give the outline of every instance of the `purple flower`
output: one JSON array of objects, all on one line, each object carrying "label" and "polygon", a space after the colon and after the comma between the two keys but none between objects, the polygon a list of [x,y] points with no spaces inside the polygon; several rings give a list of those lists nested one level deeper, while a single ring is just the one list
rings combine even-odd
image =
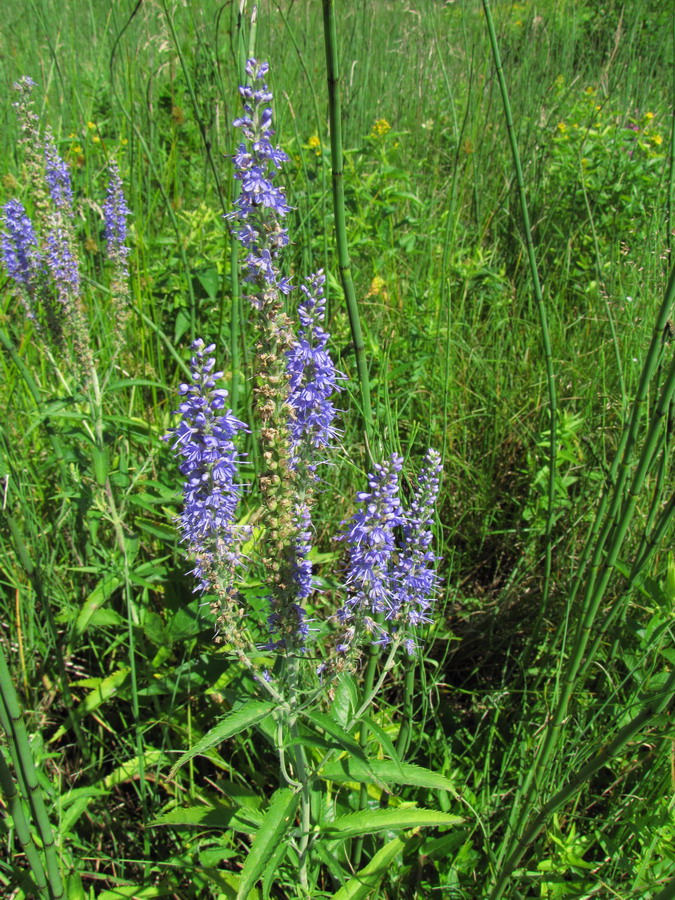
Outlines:
[{"label": "purple flower", "polygon": [[370,491],[356,494],[361,507],[347,523],[347,529],[340,539],[345,540],[349,548],[350,557],[345,585],[349,592],[348,599],[337,614],[339,621],[346,624],[353,618],[367,616],[366,628],[380,632],[382,628],[368,616],[388,613],[394,599],[394,590],[391,578],[392,558],[396,548],[394,529],[404,524],[404,518],[399,496],[399,474],[404,460],[396,454],[392,454],[391,459],[380,465],[375,465],[373,474],[368,475]]},{"label": "purple flower", "polygon": [[68,166],[58,153],[51,130],[47,129],[44,142],[45,178],[51,198],[58,210],[72,217],[72,206],[73,198],[71,181]]},{"label": "purple flower", "polygon": [[106,200],[103,205],[108,257],[126,272],[126,262],[130,251],[126,245],[127,231],[126,217],[130,214],[125,198],[118,166],[114,160],[109,167],[110,176]]},{"label": "purple flower", "polygon": [[[233,232],[249,252],[244,271],[244,280],[256,284],[260,290],[269,285],[282,293],[288,293],[291,288],[287,278],[281,278],[275,262],[279,249],[289,243],[287,234],[278,221],[290,211],[283,189],[273,184],[273,180],[288,157],[280,148],[273,146],[270,139],[273,135],[271,102],[273,97],[263,80],[269,68],[266,63],[261,64],[249,59],[246,70],[253,83],[239,87],[245,115],[236,119],[233,125],[240,128],[245,139],[234,155],[235,177],[241,184],[241,191],[235,202],[236,210],[227,217],[237,219],[241,225]],[[260,297],[251,300],[257,308],[261,308]]]},{"label": "purple flower", "polygon": [[49,229],[46,238],[46,262],[56,288],[59,301],[67,306],[73,295],[78,296],[80,287],[80,278],[78,262],[72,251],[71,236],[62,219],[56,215],[50,215],[48,222]]},{"label": "purple flower", "polygon": [[180,424],[165,438],[174,440],[173,448],[177,456],[182,457],[179,469],[185,477],[184,492],[184,508],[180,518],[182,538],[197,562],[194,572],[198,582],[198,589],[204,591],[213,586],[213,571],[220,575],[224,566],[233,570],[239,556],[233,549],[237,535],[234,524],[241,488],[235,481],[239,456],[232,439],[240,430],[248,430],[245,424],[236,418],[230,409],[224,410],[227,391],[216,386],[223,373],[214,371],[215,359],[210,356],[216,345],[205,346],[199,338],[192,345],[195,355],[191,361],[192,384],[182,384],[178,390],[183,398],[178,410],[182,417]]},{"label": "purple flower", "polygon": [[438,559],[430,549],[433,538],[431,528],[442,466],[439,453],[430,449],[426,455],[417,481],[409,512],[404,512],[398,495],[399,489],[398,477],[402,467],[402,459],[395,454],[369,476],[369,491],[356,494],[361,507],[349,521],[347,532],[340,537],[349,544],[350,557],[345,585],[349,593],[348,599],[337,614],[338,620],[347,627],[337,647],[340,652],[347,651],[358,636],[360,626],[370,635],[374,645],[387,646],[395,632],[402,632],[404,649],[412,656],[416,648],[414,639],[405,633],[408,628],[431,622],[428,612],[439,582],[435,569]]},{"label": "purple flower", "polygon": [[325,299],[323,295],[325,276],[321,270],[308,278],[309,287],[302,285],[303,298],[298,309],[301,326],[297,340],[287,354],[287,368],[290,375],[289,402],[294,412],[294,417],[289,424],[295,465],[303,457],[311,473],[316,470],[315,451],[325,449],[338,433],[333,423],[337,411],[330,398],[334,392],[340,389],[337,382],[346,376],[337,371],[327,350],[329,335],[322,327],[325,316]]},{"label": "purple flower", "polygon": [[10,277],[33,293],[42,264],[38,246],[37,238],[33,225],[22,204],[17,200],[10,200],[5,204],[3,212],[3,223],[4,229],[1,236],[3,261]]},{"label": "purple flower", "polygon": [[406,618],[411,627],[431,622],[428,612],[439,582],[435,569],[438,559],[431,550],[433,535],[431,530],[442,469],[440,454],[431,448],[425,456],[409,510],[406,514],[402,532],[402,539],[392,577],[394,587],[393,600],[387,615],[389,619]]}]

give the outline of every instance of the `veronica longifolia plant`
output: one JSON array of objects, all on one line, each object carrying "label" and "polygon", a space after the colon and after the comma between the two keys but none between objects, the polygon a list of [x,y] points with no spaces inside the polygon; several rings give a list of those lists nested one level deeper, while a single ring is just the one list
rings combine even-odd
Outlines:
[{"label": "veronica longifolia plant", "polygon": [[[269,66],[249,59],[246,70],[250,82],[240,88],[244,114],[234,122],[243,137],[232,160],[241,191],[228,220],[243,249],[242,278],[255,327],[253,387],[255,421],[250,425],[261,450],[262,468],[257,483],[261,512],[255,533],[236,524],[244,479],[237,469],[243,461],[235,446],[241,431],[249,429],[225,408],[226,392],[219,384],[223,373],[215,372],[214,344],[193,343],[192,384],[181,385],[180,422],[169,435],[185,479],[181,534],[195,565],[196,590],[208,593],[219,636],[255,674],[259,689],[272,695],[281,737],[278,748],[285,783],[301,793],[303,832],[296,841],[302,885],[308,885],[310,805],[308,787],[311,775],[296,723],[320,674],[325,689],[356,670],[361,647],[368,644],[391,645],[380,684],[400,645],[415,653],[414,629],[428,621],[437,586],[431,528],[441,469],[439,454],[429,450],[406,512],[399,496],[403,459],[395,454],[376,466],[368,477],[368,490],[357,494],[357,509],[344,524],[339,539],[346,544],[348,560],[339,573],[343,585],[341,602],[326,623],[312,626],[307,607],[316,605],[311,561],[312,511],[322,465],[329,461],[337,433],[334,397],[344,376],[336,369],[328,351],[329,336],[325,329],[324,272],[313,273],[300,288],[297,334],[285,309],[294,287],[280,269],[280,257],[289,239],[284,223],[290,208],[277,176],[288,157],[273,141],[271,93],[265,81]],[[260,592],[269,608],[256,622],[256,604],[249,605],[251,589],[241,590],[244,574],[255,560],[267,576]],[[285,735],[294,735],[292,772],[285,761]],[[378,689],[354,713],[363,715]],[[275,665],[264,667],[271,656]]]}]

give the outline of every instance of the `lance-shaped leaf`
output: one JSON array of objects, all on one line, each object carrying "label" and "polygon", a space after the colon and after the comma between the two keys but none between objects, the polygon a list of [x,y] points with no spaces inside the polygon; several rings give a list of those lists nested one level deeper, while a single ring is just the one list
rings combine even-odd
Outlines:
[{"label": "lance-shaped leaf", "polygon": [[380,881],[386,873],[394,859],[403,849],[406,842],[399,838],[395,838],[379,850],[366,866],[359,871],[351,880],[334,895],[333,900],[366,900],[377,887]]},{"label": "lance-shaped leaf", "polygon": [[450,826],[459,824],[464,821],[461,817],[418,807],[403,807],[392,809],[364,810],[343,816],[322,826],[321,831],[330,839],[339,839],[380,832],[387,830],[407,829],[428,826]]},{"label": "lance-shaped leaf", "polygon": [[237,895],[237,900],[245,900],[249,897],[249,893],[263,873],[268,862],[283,837],[293,824],[294,816],[300,796],[289,788],[280,788],[275,793],[272,798],[268,809],[256,834],[242,870]]},{"label": "lance-shaped leaf", "polygon": [[232,712],[221,721],[190,749],[180,757],[169,772],[169,778],[173,777],[178,769],[191,759],[198,755],[204,755],[207,751],[233,736],[261,721],[268,716],[275,707],[274,703],[270,701],[251,700]]}]

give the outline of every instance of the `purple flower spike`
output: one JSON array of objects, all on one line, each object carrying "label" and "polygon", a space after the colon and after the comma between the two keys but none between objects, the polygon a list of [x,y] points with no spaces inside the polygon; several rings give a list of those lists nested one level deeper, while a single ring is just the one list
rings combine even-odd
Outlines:
[{"label": "purple flower spike", "polygon": [[356,494],[361,508],[349,519],[347,531],[340,537],[349,545],[350,558],[346,581],[350,596],[336,615],[342,623],[347,623],[356,615],[367,615],[369,630],[378,632],[378,642],[382,642],[382,628],[368,616],[389,612],[394,598],[394,590],[391,579],[391,565],[395,547],[394,529],[404,524],[404,518],[399,496],[399,476],[403,462],[400,456],[393,454],[390,459],[381,465],[375,465],[373,474],[369,475],[369,491]]},{"label": "purple flower spike", "polygon": [[126,218],[130,213],[126,203],[121,179],[117,163],[112,161],[109,168],[110,176],[106,200],[103,205],[108,257],[119,266],[126,273],[129,250],[126,244],[127,232]]},{"label": "purple flower spike", "polygon": [[4,206],[2,223],[4,227],[1,238],[2,254],[4,263],[9,275],[14,281],[28,289],[32,293],[42,264],[39,252],[37,238],[33,225],[22,204],[16,200],[10,200]]},{"label": "purple flower spike", "polygon": [[45,177],[51,198],[58,210],[72,216],[72,207],[73,197],[70,173],[67,165],[58,153],[51,130],[48,129],[45,135],[44,145]]},{"label": "purple flower spike", "polygon": [[[271,102],[273,97],[263,80],[269,68],[266,63],[258,64],[256,60],[248,60],[246,71],[253,83],[239,87],[245,114],[235,120],[234,125],[241,129],[244,139],[234,157],[235,177],[241,184],[241,192],[235,203],[236,211],[227,217],[237,219],[241,223],[234,233],[248,251],[244,279],[259,286],[266,285],[287,294],[291,287],[286,279],[282,279],[275,262],[279,249],[288,243],[288,235],[278,222],[290,211],[283,188],[276,187],[273,181],[279,170],[288,157],[279,147],[275,147],[270,140],[273,135]],[[253,304],[259,306],[254,297]]]},{"label": "purple flower spike", "polygon": [[442,468],[440,454],[431,448],[425,456],[413,495],[411,506],[405,518],[402,541],[393,575],[393,582],[395,586],[394,598],[387,617],[391,619],[404,617],[412,627],[431,622],[428,612],[439,582],[435,569],[438,559],[431,550],[433,535],[431,529],[433,522]]},{"label": "purple flower spike", "polygon": [[304,296],[298,309],[301,326],[298,338],[287,354],[287,368],[290,375],[290,387],[289,402],[295,414],[289,425],[293,447],[294,463],[303,457],[311,474],[316,471],[315,451],[325,449],[336,436],[337,430],[333,423],[337,411],[330,397],[339,388],[337,381],[346,377],[337,371],[327,350],[329,334],[321,328],[325,315],[325,299],[323,295],[325,276],[321,270],[308,278],[309,286],[301,285]]},{"label": "purple flower spike", "polygon": [[239,455],[232,439],[240,430],[248,430],[245,424],[236,418],[230,409],[224,410],[227,391],[216,386],[223,373],[213,371],[216,359],[210,356],[216,345],[205,347],[203,340],[199,339],[192,344],[195,355],[191,361],[192,384],[182,384],[178,390],[183,398],[178,410],[183,419],[165,439],[174,439],[173,448],[177,456],[182,457],[179,469],[185,477],[184,492],[184,509],[180,517],[182,538],[197,561],[195,571],[199,590],[205,591],[212,587],[212,572],[223,568],[222,563],[233,570],[238,554],[232,549],[237,537],[234,524],[241,487],[235,483]]}]

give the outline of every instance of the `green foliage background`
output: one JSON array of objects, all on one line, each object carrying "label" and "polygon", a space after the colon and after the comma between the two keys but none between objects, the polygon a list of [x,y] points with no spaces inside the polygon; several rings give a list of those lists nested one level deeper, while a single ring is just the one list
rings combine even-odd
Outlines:
[{"label": "green foliage background", "polygon": [[[344,128],[347,231],[365,338],[376,423],[383,445],[409,456],[411,472],[428,445],[444,451],[445,472],[436,528],[444,585],[435,623],[425,638],[407,759],[447,777],[453,791],[410,788],[399,795],[464,817],[456,828],[407,834],[371,886],[372,896],[480,898],[493,876],[512,797],[529,765],[538,730],[549,715],[577,608],[569,602],[569,585],[633,397],[670,266],[673,27],[668,3],[552,0],[493,4],[550,325],[559,404],[551,601],[541,605],[548,493],[547,395],[541,343],[502,108],[481,3],[381,0],[337,4]],[[2,642],[23,707],[70,897],[233,897],[255,825],[275,787],[274,733],[240,736],[166,778],[173,762],[229,710],[247,683],[242,668],[215,647],[209,614],[194,596],[173,525],[181,479],[161,436],[167,432],[193,337],[216,341],[226,377],[231,378],[231,241],[221,215],[230,208],[237,87],[236,4],[33,0],[0,4],[0,152],[1,200],[27,196],[10,86],[23,73],[36,79],[43,122],[50,123],[73,175],[92,336],[102,370],[113,352],[101,216],[107,158],[118,158],[132,214],[132,315],[106,394],[105,459],[94,454],[69,371],[56,378],[6,280],[0,283],[0,327],[7,337],[2,358],[0,567]],[[321,4],[312,0],[261,3],[256,42],[258,55],[271,61],[278,139],[292,159],[283,176],[293,210],[285,265],[296,281],[322,265],[327,270],[332,351],[351,380],[345,394],[342,445],[317,511],[315,569],[324,589],[314,611],[323,617],[336,607],[334,535],[362,482],[365,462],[353,350],[335,254]],[[672,729],[665,713],[546,821],[506,894],[510,897],[654,897],[675,875]],[[673,491],[668,466],[669,420],[662,465],[647,482],[602,611],[617,610],[578,687],[560,751],[547,767],[540,793],[546,800],[626,723],[645,692],[658,691],[673,660],[674,565],[665,538],[639,583],[625,592],[630,560]],[[21,897],[21,861],[8,817],[0,822],[8,847],[0,872],[8,896]],[[101,490],[102,469],[116,492],[127,541],[123,567]],[[398,734],[401,691],[384,688],[374,721],[393,739]],[[246,418],[251,334],[244,313],[238,413]],[[289,861],[268,879],[269,897],[297,895]],[[325,860],[319,890],[335,896],[340,884]],[[65,450],[60,459],[49,434],[56,434]],[[383,847],[375,836],[368,858]]]}]

